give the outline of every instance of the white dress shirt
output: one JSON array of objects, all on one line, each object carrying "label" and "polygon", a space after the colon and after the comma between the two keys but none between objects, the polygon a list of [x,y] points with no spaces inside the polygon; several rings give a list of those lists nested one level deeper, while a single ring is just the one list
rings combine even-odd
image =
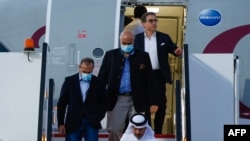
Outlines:
[{"label": "white dress shirt", "polygon": [[79,80],[80,81],[80,85],[82,97],[83,103],[85,101],[88,89],[89,89],[90,84],[91,83],[83,80],[82,80],[81,76]]},{"label": "white dress shirt", "polygon": [[156,33],[154,33],[150,38],[145,35],[147,34],[143,35],[145,36],[145,51],[149,53],[150,58],[152,66],[153,71],[154,70],[156,70],[160,69],[158,58],[157,47]]}]

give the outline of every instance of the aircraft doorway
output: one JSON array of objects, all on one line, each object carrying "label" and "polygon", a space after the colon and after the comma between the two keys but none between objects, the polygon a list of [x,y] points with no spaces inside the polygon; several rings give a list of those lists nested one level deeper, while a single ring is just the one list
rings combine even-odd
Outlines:
[{"label": "aircraft doorway", "polygon": [[[185,23],[186,7],[182,5],[171,5],[159,6],[156,5],[152,6],[146,6],[147,10],[153,12],[155,12],[159,21],[158,23],[157,30],[165,33],[169,34],[172,39],[174,43],[176,43],[178,47],[182,47],[184,42],[184,36],[185,30],[184,32]],[[175,134],[175,123],[174,119],[176,106],[175,101],[176,101],[175,96],[175,81],[177,80],[181,80],[182,76],[181,77],[182,71],[182,65],[181,58],[178,58],[170,54],[169,58],[170,64],[173,80],[174,83],[172,85],[166,84],[167,90],[166,94],[167,98],[167,107],[166,111],[165,120],[163,127],[162,133],[165,134]],[[126,6],[125,8],[124,15],[133,18],[133,6]],[[155,118],[152,114],[151,119]]]}]

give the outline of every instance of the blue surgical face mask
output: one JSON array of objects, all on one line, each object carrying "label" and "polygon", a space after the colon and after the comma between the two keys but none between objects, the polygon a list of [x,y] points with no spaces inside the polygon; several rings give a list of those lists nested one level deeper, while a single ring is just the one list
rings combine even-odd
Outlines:
[{"label": "blue surgical face mask", "polygon": [[121,50],[126,53],[128,53],[132,52],[134,48],[132,44],[128,45],[121,45]]},{"label": "blue surgical face mask", "polygon": [[92,74],[90,73],[83,73],[82,71],[82,76],[81,74],[82,80],[89,82],[91,80]]}]

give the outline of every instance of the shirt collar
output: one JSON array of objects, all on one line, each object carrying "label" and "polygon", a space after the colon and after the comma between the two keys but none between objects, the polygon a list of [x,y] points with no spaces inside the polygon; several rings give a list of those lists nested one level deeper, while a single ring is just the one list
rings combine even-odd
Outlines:
[{"label": "shirt collar", "polygon": [[79,81],[81,81],[82,80],[80,71],[79,73]]},{"label": "shirt collar", "polygon": [[148,37],[146,33],[145,31],[144,33],[144,38],[149,38],[157,36],[156,35],[156,30],[152,35],[151,37]]}]

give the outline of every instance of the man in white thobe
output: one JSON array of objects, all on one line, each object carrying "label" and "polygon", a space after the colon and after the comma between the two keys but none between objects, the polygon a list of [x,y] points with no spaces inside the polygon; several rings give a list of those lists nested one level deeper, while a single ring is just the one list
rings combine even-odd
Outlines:
[{"label": "man in white thobe", "polygon": [[144,114],[138,113],[137,113],[130,117],[130,119],[129,124],[125,132],[122,136],[120,141],[156,141],[156,139],[154,135],[154,131],[152,129],[149,125],[147,120]]}]

